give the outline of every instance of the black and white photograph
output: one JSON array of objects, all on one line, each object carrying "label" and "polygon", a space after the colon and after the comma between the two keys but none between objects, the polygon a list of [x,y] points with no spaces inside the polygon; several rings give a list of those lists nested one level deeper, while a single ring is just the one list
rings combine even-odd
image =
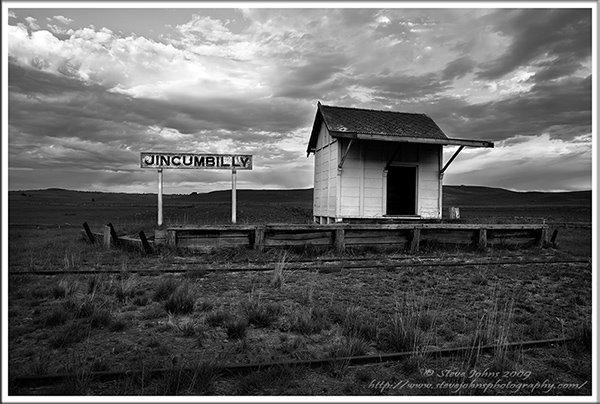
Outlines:
[{"label": "black and white photograph", "polygon": [[2,1],[2,402],[108,401],[112,402],[355,401],[403,401],[592,402],[597,401],[597,132],[597,2],[173,2],[52,2]]}]

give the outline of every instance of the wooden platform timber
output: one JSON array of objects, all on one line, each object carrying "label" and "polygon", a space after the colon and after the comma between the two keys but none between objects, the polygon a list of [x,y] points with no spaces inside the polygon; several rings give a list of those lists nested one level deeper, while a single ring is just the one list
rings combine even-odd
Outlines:
[{"label": "wooden platform timber", "polygon": [[323,225],[315,224],[228,225],[206,226],[187,226],[169,227],[164,230],[156,230],[154,241],[155,245],[164,245],[174,248],[184,248],[204,250],[232,247],[246,247],[261,250],[272,247],[317,246],[334,248],[339,252],[355,247],[394,247],[416,253],[422,244],[461,245],[482,248],[500,246],[546,246],[548,236],[548,226],[544,224],[463,224],[429,223],[375,224],[350,224],[344,223]]}]

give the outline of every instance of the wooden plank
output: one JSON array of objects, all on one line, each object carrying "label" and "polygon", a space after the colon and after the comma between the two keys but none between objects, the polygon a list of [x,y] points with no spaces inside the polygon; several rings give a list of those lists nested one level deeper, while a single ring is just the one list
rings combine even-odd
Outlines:
[{"label": "wooden plank", "polygon": [[557,241],[556,243],[558,233],[558,229],[555,229],[551,237],[550,242],[553,248],[556,248],[557,246]]},{"label": "wooden plank", "polygon": [[411,253],[415,253],[419,250],[420,236],[421,234],[420,229],[413,229],[412,234],[410,246],[410,251]]},{"label": "wooden plank", "polygon": [[487,246],[487,230],[484,228],[480,229],[479,228],[478,237],[478,242],[477,244],[478,248],[482,250],[486,248]]},{"label": "wooden plank", "polygon": [[155,229],[154,244],[156,246],[160,245],[164,245],[166,241],[167,231],[168,230],[160,229]]},{"label": "wooden plank", "polygon": [[488,230],[488,239],[507,238],[537,238],[536,231],[528,230]]},{"label": "wooden plank", "polygon": [[327,238],[331,239],[333,235],[331,229],[326,230],[328,231],[317,232],[313,232],[285,233],[279,233],[271,232],[267,231],[266,238],[272,240],[311,240],[316,239]]},{"label": "wooden plank", "polygon": [[152,254],[153,252],[153,250],[151,246],[146,237],[145,233],[142,231],[140,231],[139,234],[140,240],[142,244],[142,246],[144,250],[147,254]]},{"label": "wooden plank", "polygon": [[345,240],[346,246],[367,245],[388,245],[392,246],[401,245],[403,246],[409,242],[408,237],[396,237],[394,238],[354,238]]},{"label": "wooden plank", "polygon": [[[351,224],[345,223],[327,224],[273,224],[264,226],[269,230],[294,231],[310,231],[333,230],[339,227],[349,230],[384,230],[407,229],[421,228],[422,229],[454,229],[477,230],[481,228],[492,229],[520,230],[527,229],[535,230],[549,227],[544,224],[466,224],[444,223],[421,223],[417,220],[413,223],[395,223]],[[190,226],[170,227],[166,230],[207,232],[214,231],[254,231],[257,226],[242,225],[238,226],[234,225],[224,225],[222,226]]]},{"label": "wooden plank", "polygon": [[333,229],[340,227],[350,230],[388,230],[413,229],[417,228],[424,229],[459,230],[479,230],[480,228],[506,230],[521,230],[528,229],[533,230],[540,229],[548,226],[541,224],[465,224],[443,223],[420,223],[417,218],[414,223],[399,223],[387,224],[383,223],[365,224],[356,224],[340,223],[325,225],[315,224],[297,225],[293,224],[285,225],[268,225],[266,229],[273,230],[280,230],[295,231],[310,230]]},{"label": "wooden plank", "polygon": [[103,239],[103,244],[105,248],[110,248],[112,244],[111,241],[110,227],[107,225],[104,226]]},{"label": "wooden plank", "polygon": [[107,226],[109,227],[109,230],[112,243],[116,246],[119,246],[119,239],[113,226],[112,223],[109,222]]},{"label": "wooden plank", "polygon": [[468,245],[474,243],[474,230],[438,230],[434,231],[430,230],[423,230],[421,233],[421,240],[436,242],[448,244],[455,244]]},{"label": "wooden plank", "polygon": [[488,244],[493,246],[510,245],[518,246],[527,245],[534,245],[537,241],[535,237],[525,238],[520,237],[518,238],[500,238],[488,240]]},{"label": "wooden plank", "polygon": [[336,229],[335,234],[335,248],[336,252],[341,253],[345,252],[345,245],[346,247],[345,240],[345,230],[342,228],[338,229]]},{"label": "wooden plank", "polygon": [[394,237],[404,233],[402,230],[346,230],[346,238],[371,238],[390,237]]},{"label": "wooden plank", "polygon": [[178,247],[178,235],[176,231],[168,230],[167,231],[165,241],[166,245],[172,248],[174,248]]},{"label": "wooden plank", "polygon": [[178,239],[195,238],[235,238],[244,237],[248,238],[250,232],[227,231],[227,232],[223,231],[211,232],[201,232],[179,231],[174,231],[177,235]]},{"label": "wooden plank", "polygon": [[194,225],[187,225],[185,226],[170,226],[165,230],[184,231],[186,230],[191,231],[227,231],[231,230],[246,231],[254,230],[255,226],[251,225],[200,225],[202,226]]},{"label": "wooden plank", "polygon": [[263,251],[265,243],[265,228],[259,226],[255,228],[254,239],[254,243],[253,248],[259,251]]},{"label": "wooden plank", "polygon": [[219,247],[219,240],[215,238],[211,239],[205,239],[200,240],[192,239],[185,239],[180,241],[178,245],[179,248],[202,248],[209,247],[214,248]]},{"label": "wooden plank", "polygon": [[331,246],[332,242],[331,238],[327,238],[307,240],[289,240],[269,239],[267,236],[265,239],[265,246],[291,246],[314,245],[327,245]]},{"label": "wooden plank", "polygon": [[542,228],[544,229],[539,230],[539,237],[536,243],[538,247],[546,247],[548,243],[548,229],[546,228]]},{"label": "wooden plank", "polygon": [[249,246],[248,238],[231,238],[225,239],[215,238],[211,239],[205,238],[201,240],[197,239],[190,239],[186,239],[178,240],[177,246],[181,248],[200,247],[220,247]]},{"label": "wooden plank", "polygon": [[84,222],[83,225],[84,230],[88,239],[90,243],[94,244],[96,241],[94,234],[91,231],[87,222]]}]

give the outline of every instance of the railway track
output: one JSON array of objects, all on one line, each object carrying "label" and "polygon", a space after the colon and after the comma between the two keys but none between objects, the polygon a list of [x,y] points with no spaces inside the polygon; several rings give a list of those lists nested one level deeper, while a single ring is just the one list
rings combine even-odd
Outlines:
[{"label": "railway track", "polygon": [[[488,259],[443,261],[439,259],[415,259],[397,258],[375,259],[333,259],[306,261],[291,261],[283,263],[285,270],[301,270],[323,272],[339,272],[343,270],[364,270],[379,269],[389,271],[401,270],[409,268],[438,267],[489,266],[526,266],[549,265],[565,265],[586,266],[591,265],[591,259],[522,259],[516,260],[511,257],[502,259]],[[273,270],[282,263],[274,261],[260,264],[245,263],[241,264],[209,264],[196,262],[177,262],[169,264],[162,264],[160,269],[145,269],[129,268],[125,270],[110,268],[106,269],[96,267],[88,269],[83,268],[75,270],[13,270],[9,272],[9,276],[22,276],[26,275],[41,276],[67,275],[115,274],[132,273],[157,276],[165,274],[195,273],[199,274],[217,272],[261,272]],[[164,265],[169,265],[175,268],[165,268]]]},{"label": "railway track", "polygon": [[[575,337],[515,342],[503,344],[449,348],[415,352],[400,352],[383,354],[306,360],[265,362],[261,363],[214,365],[215,371],[219,376],[241,375],[276,367],[307,367],[312,369],[335,365],[350,366],[363,366],[380,364],[385,362],[400,361],[416,355],[425,355],[434,358],[438,358],[474,352],[478,354],[493,352],[498,349],[512,350],[517,349],[542,348],[576,341]],[[181,373],[194,374],[198,369],[191,367],[176,369],[170,368],[150,369],[152,370],[107,371],[89,372],[84,375],[92,381],[101,382],[108,382],[128,377],[144,377],[146,380],[166,375],[175,370]],[[31,388],[56,385],[81,377],[81,374],[69,373],[42,375],[23,375],[10,378],[9,383],[11,388]]]}]

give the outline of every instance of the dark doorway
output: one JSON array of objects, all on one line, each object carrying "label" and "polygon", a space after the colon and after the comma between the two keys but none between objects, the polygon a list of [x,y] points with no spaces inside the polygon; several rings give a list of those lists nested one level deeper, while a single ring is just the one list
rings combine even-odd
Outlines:
[{"label": "dark doorway", "polygon": [[387,175],[387,215],[416,215],[416,167],[389,167]]}]

